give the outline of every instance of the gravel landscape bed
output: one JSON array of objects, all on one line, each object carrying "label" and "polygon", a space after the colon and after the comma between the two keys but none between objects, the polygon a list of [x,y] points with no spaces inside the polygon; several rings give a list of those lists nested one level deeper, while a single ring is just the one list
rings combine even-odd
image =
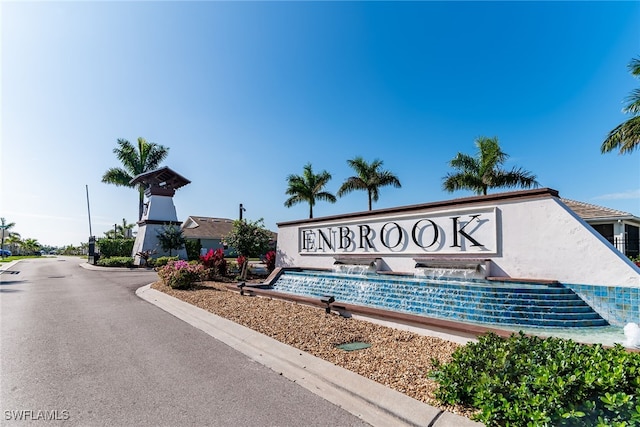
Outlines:
[{"label": "gravel landscape bed", "polygon": [[[345,318],[335,314],[326,314],[323,309],[277,299],[242,296],[226,288],[225,283],[205,282],[189,290],[175,290],[158,281],[151,287],[160,291],[237,323],[361,375],[425,403],[451,412],[469,417],[473,412],[468,408],[444,405],[435,400],[434,395],[437,384],[429,378],[433,358],[446,363],[459,344],[439,338],[396,329],[353,318]],[[363,342],[371,344],[370,348],[354,351],[345,351],[335,346],[352,342]]]}]

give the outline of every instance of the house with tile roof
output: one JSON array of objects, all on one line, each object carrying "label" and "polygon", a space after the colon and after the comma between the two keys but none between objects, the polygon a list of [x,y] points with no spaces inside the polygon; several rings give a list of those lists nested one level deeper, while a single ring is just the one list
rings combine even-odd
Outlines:
[{"label": "house with tile roof", "polygon": [[626,255],[632,257],[637,257],[640,253],[640,217],[635,216],[630,213],[595,205],[562,198],[562,202],[581,218],[597,231],[611,243],[621,252]]},{"label": "house with tile roof", "polygon": [[[224,244],[224,238],[232,231],[234,220],[226,218],[219,218],[199,216],[189,216],[182,224],[181,228],[185,239],[198,241],[201,246],[201,255],[205,254],[211,249],[215,250],[220,248],[224,250],[225,257],[234,257],[238,255],[234,248],[228,247]],[[275,242],[278,234],[272,232],[273,238],[273,247],[275,247]]]},{"label": "house with tile roof", "polygon": [[195,240],[199,242],[201,246],[201,255],[205,254],[211,249],[215,250],[220,248],[224,250],[225,256],[236,256],[235,250],[225,246],[223,240],[233,229],[233,220],[225,218],[216,218],[200,216],[189,216],[182,224],[181,228],[185,239],[190,240]]}]

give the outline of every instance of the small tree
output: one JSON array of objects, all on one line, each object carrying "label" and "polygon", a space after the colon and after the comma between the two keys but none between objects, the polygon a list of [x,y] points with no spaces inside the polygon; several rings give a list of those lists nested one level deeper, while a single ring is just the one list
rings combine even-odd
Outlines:
[{"label": "small tree", "polygon": [[183,235],[182,230],[178,227],[172,224],[168,225],[164,225],[161,230],[157,235],[161,249],[162,247],[162,251],[169,252],[169,256],[172,256],[172,251],[182,249],[185,245],[185,239]]},{"label": "small tree", "polygon": [[[254,222],[243,220],[234,220],[232,230],[225,238],[225,242],[229,247],[234,247],[239,254],[247,258],[252,257],[257,257],[265,253],[269,248],[269,243],[272,238],[270,231],[265,228],[263,219],[262,218]],[[239,265],[242,273],[241,277],[246,278],[246,267]]]}]

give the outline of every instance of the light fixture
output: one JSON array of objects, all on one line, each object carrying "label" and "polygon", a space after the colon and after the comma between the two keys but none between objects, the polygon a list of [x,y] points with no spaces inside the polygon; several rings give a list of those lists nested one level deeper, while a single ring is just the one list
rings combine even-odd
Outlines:
[{"label": "light fixture", "polygon": [[331,309],[330,306],[334,301],[335,303],[335,297],[331,295],[325,295],[319,300],[323,303],[327,305],[326,306],[325,310],[326,314],[330,314]]}]

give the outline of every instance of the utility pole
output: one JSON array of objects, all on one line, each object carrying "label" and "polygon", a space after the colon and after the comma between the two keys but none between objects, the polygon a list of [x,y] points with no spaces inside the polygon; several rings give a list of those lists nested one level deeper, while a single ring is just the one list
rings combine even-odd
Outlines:
[{"label": "utility pole", "polygon": [[246,209],[244,208],[242,203],[240,203],[239,206],[239,219],[242,220],[243,218],[243,211],[246,211]]}]

